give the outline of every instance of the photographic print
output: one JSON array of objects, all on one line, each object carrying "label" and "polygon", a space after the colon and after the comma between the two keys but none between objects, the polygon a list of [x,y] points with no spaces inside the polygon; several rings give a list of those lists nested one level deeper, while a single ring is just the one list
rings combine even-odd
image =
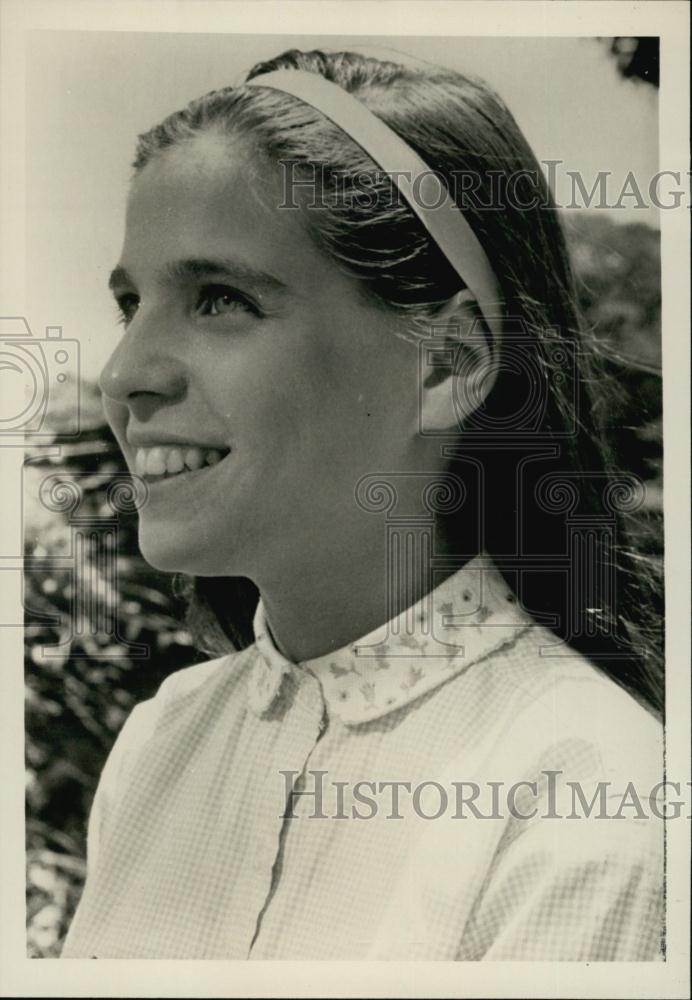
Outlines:
[{"label": "photographic print", "polygon": [[24,294],[2,293],[3,462],[16,481],[2,576],[13,599],[3,623],[15,658],[23,635],[25,820],[16,848],[26,860],[24,946],[12,959],[69,992],[83,973],[93,995],[112,995],[100,962],[160,995],[195,995],[209,971],[212,995],[239,996],[258,970],[254,995],[310,995],[333,962],[343,971],[321,995],[359,995],[355,977],[373,968],[372,995],[547,996],[683,996],[686,988],[689,836],[687,636],[689,508],[683,426],[689,344],[685,154],[668,140],[686,13],[680,4],[643,4],[640,32],[630,4],[604,4],[602,27],[576,27],[581,4],[551,4],[555,31],[541,26],[539,4],[154,4],[127,18],[124,4],[91,4],[89,21],[30,18],[22,35],[24,75],[11,77],[22,100],[23,156],[6,175],[23,179],[23,209],[12,215]]}]

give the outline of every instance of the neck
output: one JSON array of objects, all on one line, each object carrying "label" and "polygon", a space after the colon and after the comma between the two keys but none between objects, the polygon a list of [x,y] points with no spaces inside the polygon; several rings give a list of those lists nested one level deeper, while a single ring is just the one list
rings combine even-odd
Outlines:
[{"label": "neck", "polygon": [[[368,544],[357,551],[352,545],[323,548],[309,566],[301,570],[292,569],[285,577],[258,582],[267,620],[276,646],[288,660],[299,662],[326,655],[366,635],[420,600],[433,586],[430,563],[417,552],[393,565],[393,560],[387,558],[387,538],[380,524],[377,536],[367,539]],[[435,532],[434,552],[440,555],[450,551],[447,533],[438,525]],[[418,548],[424,541],[423,532],[407,530],[408,543]],[[436,573],[434,585],[438,585],[444,578]],[[459,568],[452,567],[447,576]]]}]

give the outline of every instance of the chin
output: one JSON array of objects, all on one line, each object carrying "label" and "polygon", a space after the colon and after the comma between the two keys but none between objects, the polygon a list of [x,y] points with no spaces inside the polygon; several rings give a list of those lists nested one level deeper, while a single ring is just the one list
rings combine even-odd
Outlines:
[{"label": "chin", "polygon": [[219,565],[219,551],[206,551],[204,541],[185,534],[184,530],[177,532],[157,527],[139,525],[139,547],[143,558],[155,570],[167,573],[182,573],[195,576],[217,576],[232,575],[226,566]]}]

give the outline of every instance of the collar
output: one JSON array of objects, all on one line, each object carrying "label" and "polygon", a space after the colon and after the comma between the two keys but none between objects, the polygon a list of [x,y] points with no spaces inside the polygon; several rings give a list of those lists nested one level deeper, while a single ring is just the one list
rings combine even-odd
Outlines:
[{"label": "collar", "polygon": [[359,640],[322,656],[296,664],[286,659],[275,646],[268,627],[263,604],[260,597],[253,623],[257,653],[249,678],[250,704],[259,716],[270,710],[278,696],[284,675],[297,669],[309,671],[319,680],[329,716],[336,716],[347,725],[355,725],[381,717],[412,702],[511,641],[534,622],[518,603],[516,597],[488,555],[480,553],[430,591],[415,604]]}]

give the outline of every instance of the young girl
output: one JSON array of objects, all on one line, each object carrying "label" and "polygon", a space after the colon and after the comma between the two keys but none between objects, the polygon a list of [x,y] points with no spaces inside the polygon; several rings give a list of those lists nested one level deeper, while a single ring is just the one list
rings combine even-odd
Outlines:
[{"label": "young girl", "polygon": [[101,376],[107,414],[132,472],[147,483],[148,497],[140,512],[140,549],[151,564],[189,579],[191,626],[216,659],[175,673],[128,718],[103,771],[89,823],[87,884],[64,949],[64,957],[284,959],[649,960],[662,956],[662,833],[656,788],[661,772],[657,652],[647,622],[648,579],[627,550],[621,523],[640,501],[635,482],[610,470],[591,390],[594,379],[576,315],[569,265],[557,214],[536,161],[506,107],[485,85],[444,69],[412,68],[348,53],[290,52],[254,68],[244,85],[205,95],[139,138],[122,255],[110,281],[127,330]]}]

